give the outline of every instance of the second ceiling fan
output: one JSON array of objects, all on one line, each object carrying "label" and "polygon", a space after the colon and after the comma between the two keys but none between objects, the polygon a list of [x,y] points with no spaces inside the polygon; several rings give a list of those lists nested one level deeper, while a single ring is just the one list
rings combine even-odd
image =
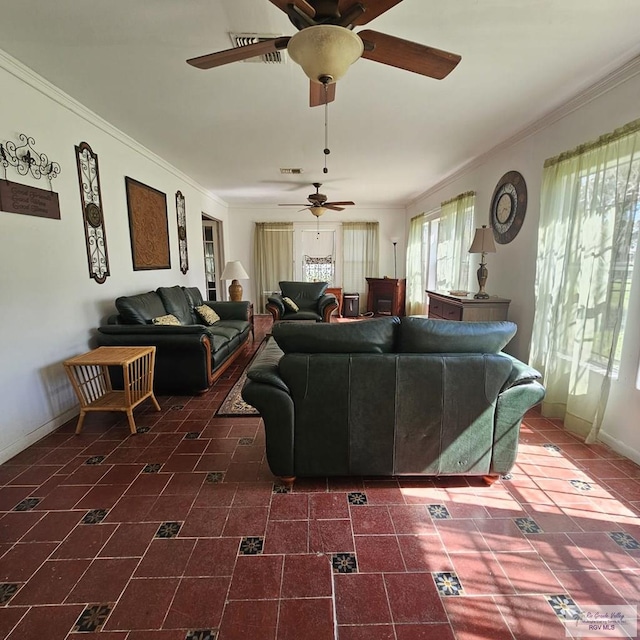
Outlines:
[{"label": "second ceiling fan", "polygon": [[279,204],[279,206],[289,206],[304,207],[300,210],[309,210],[312,214],[318,218],[327,210],[342,211],[345,206],[351,206],[356,204],[351,201],[343,201],[329,202],[327,196],[319,192],[319,188],[323,185],[316,182],[312,184],[316,188],[316,192],[306,196],[310,204]]},{"label": "second ceiling fan", "polygon": [[201,69],[207,69],[287,49],[291,58],[301,66],[310,80],[310,106],[317,106],[335,100],[335,83],[347,70],[351,64],[361,57],[436,79],[444,79],[457,65],[461,59],[459,55],[371,30],[365,30],[355,33],[354,27],[366,24],[403,0],[270,0],[270,2],[286,13],[292,23],[299,31],[292,37],[275,37],[235,48],[208,54],[187,60],[189,64]]}]

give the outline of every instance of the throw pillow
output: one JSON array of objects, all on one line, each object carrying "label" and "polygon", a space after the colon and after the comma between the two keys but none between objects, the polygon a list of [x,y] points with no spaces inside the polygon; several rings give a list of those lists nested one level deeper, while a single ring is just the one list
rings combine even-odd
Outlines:
[{"label": "throw pillow", "polygon": [[194,308],[198,316],[209,326],[220,320],[220,316],[212,309],[208,306],[203,304]]},{"label": "throw pillow", "polygon": [[158,325],[163,325],[180,326],[181,324],[179,320],[172,314],[169,314],[157,317],[152,319],[152,323]]},{"label": "throw pillow", "polygon": [[283,304],[291,311],[295,312],[299,311],[299,306],[290,298],[285,296],[282,299]]}]

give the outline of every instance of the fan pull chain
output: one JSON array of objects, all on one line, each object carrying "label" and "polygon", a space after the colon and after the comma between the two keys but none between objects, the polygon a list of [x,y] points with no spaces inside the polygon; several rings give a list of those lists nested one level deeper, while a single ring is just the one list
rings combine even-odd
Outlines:
[{"label": "fan pull chain", "polygon": [[327,157],[330,153],[330,149],[328,147],[328,89],[328,81],[323,84],[324,88],[325,98],[325,142],[324,155],[325,153],[323,173],[328,174],[327,161]]}]

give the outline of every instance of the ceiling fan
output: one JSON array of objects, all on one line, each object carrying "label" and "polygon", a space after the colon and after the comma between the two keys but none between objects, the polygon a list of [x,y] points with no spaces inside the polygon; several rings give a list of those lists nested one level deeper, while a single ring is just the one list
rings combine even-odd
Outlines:
[{"label": "ceiling fan", "polygon": [[270,0],[270,2],[286,13],[292,23],[299,31],[293,36],[276,37],[231,49],[208,54],[187,60],[190,65],[202,69],[207,69],[286,49],[290,57],[301,66],[310,80],[310,107],[328,103],[335,99],[335,83],[357,59],[361,57],[440,80],[447,76],[462,59],[459,55],[430,47],[371,30],[363,30],[356,34],[353,30],[356,26],[364,25],[401,2],[403,0]]},{"label": "ceiling fan", "polygon": [[304,207],[300,211],[308,209],[318,219],[327,210],[343,211],[345,206],[355,205],[355,203],[351,201],[343,201],[329,202],[327,196],[319,192],[319,188],[323,185],[316,182],[312,184],[316,189],[316,193],[309,194],[307,197],[310,203],[309,205],[301,204],[279,204],[279,206],[289,206]]}]

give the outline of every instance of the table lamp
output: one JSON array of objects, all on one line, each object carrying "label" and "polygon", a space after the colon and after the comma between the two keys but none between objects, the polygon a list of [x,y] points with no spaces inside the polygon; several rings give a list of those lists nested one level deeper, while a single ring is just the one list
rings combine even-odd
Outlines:
[{"label": "table lamp", "polygon": [[474,296],[475,299],[485,299],[490,297],[486,292],[485,287],[488,276],[488,271],[486,267],[485,260],[486,253],[496,253],[496,248],[494,240],[493,231],[484,224],[481,228],[477,228],[470,248],[469,253],[481,253],[481,262],[477,272],[477,277],[479,286],[479,290]]},{"label": "table lamp", "polygon": [[228,289],[230,301],[242,301],[243,290],[239,280],[244,279],[249,279],[249,276],[239,261],[231,261],[226,264],[220,279],[232,281]]}]

